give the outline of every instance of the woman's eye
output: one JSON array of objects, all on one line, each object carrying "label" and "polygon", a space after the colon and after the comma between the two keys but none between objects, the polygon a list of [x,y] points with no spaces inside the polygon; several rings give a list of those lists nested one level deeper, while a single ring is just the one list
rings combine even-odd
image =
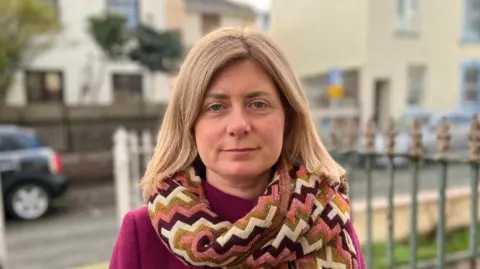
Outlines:
[{"label": "woman's eye", "polygon": [[220,104],[214,104],[210,106],[209,109],[210,110],[214,111],[218,111],[221,110],[223,106]]},{"label": "woman's eye", "polygon": [[267,105],[267,104],[263,102],[260,102],[256,101],[258,102],[252,102],[253,107],[259,109],[265,108]]}]

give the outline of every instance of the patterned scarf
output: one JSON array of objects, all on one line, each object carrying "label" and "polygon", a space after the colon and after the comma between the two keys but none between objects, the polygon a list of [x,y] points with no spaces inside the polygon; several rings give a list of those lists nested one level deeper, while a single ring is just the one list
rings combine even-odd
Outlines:
[{"label": "patterned scarf", "polygon": [[200,178],[193,167],[184,172],[163,180],[149,199],[148,210],[154,228],[166,247],[186,265],[231,268],[358,268],[354,245],[345,227],[350,218],[349,213],[349,203],[346,197],[348,187],[343,179],[333,179],[308,173],[303,165],[296,169],[283,166],[277,170],[266,190],[250,213],[235,223],[223,220],[212,211],[206,198]]}]

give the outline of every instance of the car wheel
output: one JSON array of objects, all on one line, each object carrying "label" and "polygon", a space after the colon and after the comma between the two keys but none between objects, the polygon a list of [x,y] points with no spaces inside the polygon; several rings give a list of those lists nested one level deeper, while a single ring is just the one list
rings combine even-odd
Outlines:
[{"label": "car wheel", "polygon": [[50,196],[47,190],[42,186],[38,184],[31,183],[27,183],[16,187],[11,191],[7,193],[6,202],[6,208],[7,212],[15,218],[23,220],[34,220],[40,218],[45,215],[49,207],[50,203]]}]

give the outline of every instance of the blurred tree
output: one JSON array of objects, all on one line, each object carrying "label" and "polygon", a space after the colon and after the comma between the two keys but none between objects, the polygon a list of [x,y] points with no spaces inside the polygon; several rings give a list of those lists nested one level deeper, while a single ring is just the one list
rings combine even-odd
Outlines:
[{"label": "blurred tree", "polygon": [[85,91],[94,91],[93,98],[95,99],[102,86],[108,62],[118,60],[127,57],[143,66],[150,71],[153,84],[153,73],[158,72],[171,73],[177,70],[178,64],[183,54],[180,32],[171,30],[160,32],[146,25],[140,25],[135,29],[129,30],[126,25],[126,18],[117,14],[106,13],[101,15],[91,17],[89,21],[90,27],[90,34],[101,49],[103,53],[100,70],[98,73],[97,83],[92,88]]},{"label": "blurred tree", "polygon": [[84,85],[84,89],[82,93],[81,99],[84,99],[87,94],[94,100],[96,99],[105,79],[108,62],[118,60],[125,56],[125,46],[128,39],[126,27],[126,18],[120,14],[112,13],[107,13],[99,15],[91,16],[89,19],[89,32],[94,41],[100,48],[103,55],[100,56],[100,69],[92,85]]},{"label": "blurred tree", "polygon": [[171,73],[177,70],[179,61],[183,55],[183,50],[180,32],[171,30],[159,32],[150,27],[141,24],[135,33],[137,46],[129,53],[130,58],[148,69],[149,71],[154,72],[159,71],[167,73]]},{"label": "blurred tree", "polygon": [[39,54],[49,48],[53,41],[52,36],[59,32],[61,29],[56,8],[53,3],[45,0],[0,0],[0,102],[0,106],[3,105],[9,88],[17,71]]},{"label": "blurred tree", "polygon": [[120,14],[112,13],[105,13],[107,14],[93,16],[89,18],[89,29],[90,33],[94,40],[101,49],[106,56],[111,59],[116,59],[124,54],[124,48],[127,38],[125,25],[126,23],[126,18]]},{"label": "blurred tree", "polygon": [[183,55],[183,49],[181,39],[181,35],[179,31],[169,30],[160,32],[150,27],[141,24],[136,31],[136,45],[133,50],[130,51],[129,55],[132,60],[143,66],[149,71],[150,83],[150,92],[152,95],[155,91],[155,74],[160,72],[168,74],[174,73],[178,68],[181,59]]}]

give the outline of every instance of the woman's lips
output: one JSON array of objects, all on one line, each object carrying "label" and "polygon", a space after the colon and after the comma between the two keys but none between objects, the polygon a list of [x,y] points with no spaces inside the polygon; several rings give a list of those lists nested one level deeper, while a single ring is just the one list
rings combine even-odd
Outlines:
[{"label": "woman's lips", "polygon": [[223,151],[235,153],[236,152],[249,152],[259,149],[257,148],[235,148],[231,149],[227,149]]}]

